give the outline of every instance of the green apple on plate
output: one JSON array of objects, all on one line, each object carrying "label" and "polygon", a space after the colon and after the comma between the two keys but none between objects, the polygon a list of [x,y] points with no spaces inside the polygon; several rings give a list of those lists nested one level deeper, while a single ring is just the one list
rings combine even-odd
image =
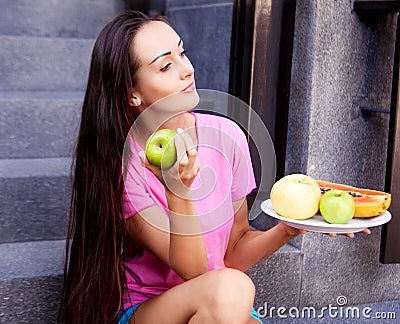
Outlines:
[{"label": "green apple on plate", "polygon": [[323,194],[320,200],[320,204],[319,208],[322,216],[328,223],[333,224],[345,224],[353,218],[355,210],[355,206],[354,201],[352,197],[348,192],[342,190],[332,189]]}]

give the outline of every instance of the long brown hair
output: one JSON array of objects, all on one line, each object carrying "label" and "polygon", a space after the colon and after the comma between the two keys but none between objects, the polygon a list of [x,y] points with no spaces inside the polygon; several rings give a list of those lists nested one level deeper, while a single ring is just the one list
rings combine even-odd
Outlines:
[{"label": "long brown hair", "polygon": [[[122,158],[125,141],[131,126],[138,114],[129,104],[129,89],[133,87],[137,81],[135,76],[140,64],[138,60],[129,50],[137,32],[148,22],[152,20],[166,21],[162,18],[150,18],[138,11],[126,11],[107,24],[98,36],[93,49],[87,87],[82,108],[81,120],[74,158],[71,206],[66,248],[66,259],[64,273],[64,286],[58,320],[62,323],[107,323],[116,322],[116,316],[120,307],[125,280],[121,250],[125,249],[126,233],[122,207],[123,182],[121,172]],[[140,249],[132,246],[130,256],[137,254]]]}]

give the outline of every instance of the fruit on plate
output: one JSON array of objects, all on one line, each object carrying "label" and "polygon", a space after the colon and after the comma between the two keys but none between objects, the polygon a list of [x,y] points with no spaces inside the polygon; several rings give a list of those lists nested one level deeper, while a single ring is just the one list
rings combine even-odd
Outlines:
[{"label": "fruit on plate", "polygon": [[312,177],[302,174],[290,174],[280,179],[273,185],[270,196],[273,209],[280,215],[292,219],[298,219],[302,220],[310,218],[318,212],[319,208],[319,201],[321,197],[320,188],[317,183]]},{"label": "fruit on plate", "polygon": [[391,203],[391,194],[384,192],[374,190],[364,189],[354,187],[341,184],[333,183],[325,181],[316,180],[321,189],[321,193],[324,193],[332,189],[337,189],[347,191],[351,195],[353,199],[355,204],[355,208],[354,217],[362,218],[378,216],[388,209]]},{"label": "fruit on plate", "polygon": [[351,195],[346,191],[336,189],[332,189],[323,194],[320,200],[320,205],[319,209],[322,216],[328,223],[335,224],[345,224],[353,218],[355,210],[355,204],[353,199]]},{"label": "fruit on plate", "polygon": [[170,129],[162,129],[157,131],[150,136],[146,142],[145,149],[146,156],[150,163],[154,165],[163,169],[168,169],[175,163],[177,158],[177,154],[174,139],[178,132]]}]

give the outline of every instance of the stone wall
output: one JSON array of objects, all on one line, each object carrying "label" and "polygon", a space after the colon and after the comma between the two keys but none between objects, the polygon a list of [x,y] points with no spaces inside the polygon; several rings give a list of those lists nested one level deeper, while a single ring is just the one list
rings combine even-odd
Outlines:
[{"label": "stone wall", "polygon": [[[346,0],[335,1],[297,0],[297,7],[293,60],[286,173],[301,172],[317,178],[380,190],[384,188],[388,125],[388,114],[374,112],[367,115],[359,107],[366,106],[389,110],[397,14],[381,14],[366,18],[361,17],[353,11],[353,2]],[[333,238],[311,233],[304,236],[302,244],[303,262],[300,305],[324,305],[332,304],[339,295],[346,296],[350,304],[356,304],[400,298],[400,265],[384,265],[379,263],[380,228],[372,228],[372,236],[358,235],[353,240],[343,237]]]},{"label": "stone wall", "polygon": [[[353,11],[353,0],[297,0],[286,163],[286,173],[302,172],[317,178],[381,190],[384,186],[388,129],[388,114],[375,112],[366,115],[360,108],[365,106],[389,110],[395,34],[397,14],[380,14],[373,17],[363,18]],[[380,228],[373,228],[371,236],[359,234],[353,239],[343,237],[331,238],[323,234],[310,233],[292,243],[302,256],[293,253],[293,258],[289,260],[283,252],[258,264],[251,272],[260,292],[256,303],[268,302],[272,306],[320,306],[336,305],[337,296],[346,296],[349,305],[400,299],[400,265],[384,265],[379,263],[380,237]],[[168,0],[166,12],[172,23],[185,42],[185,47],[196,70],[197,87],[228,92],[230,44],[232,15],[232,1],[216,0]],[[271,281],[277,286],[272,289]]]}]

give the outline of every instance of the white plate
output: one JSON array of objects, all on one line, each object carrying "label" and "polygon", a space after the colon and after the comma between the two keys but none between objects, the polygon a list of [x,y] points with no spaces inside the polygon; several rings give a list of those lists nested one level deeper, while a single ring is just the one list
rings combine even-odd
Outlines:
[{"label": "white plate", "polygon": [[347,233],[353,233],[361,231],[366,228],[377,226],[387,223],[391,220],[391,212],[386,211],[382,214],[378,216],[367,218],[355,218],[351,219],[348,223],[344,224],[331,224],[326,222],[320,214],[317,214],[311,218],[304,220],[296,220],[283,217],[277,214],[274,210],[271,203],[270,199],[261,202],[261,210],[265,213],[277,219],[284,221],[293,227],[313,232],[328,233],[336,233],[340,234]]}]

